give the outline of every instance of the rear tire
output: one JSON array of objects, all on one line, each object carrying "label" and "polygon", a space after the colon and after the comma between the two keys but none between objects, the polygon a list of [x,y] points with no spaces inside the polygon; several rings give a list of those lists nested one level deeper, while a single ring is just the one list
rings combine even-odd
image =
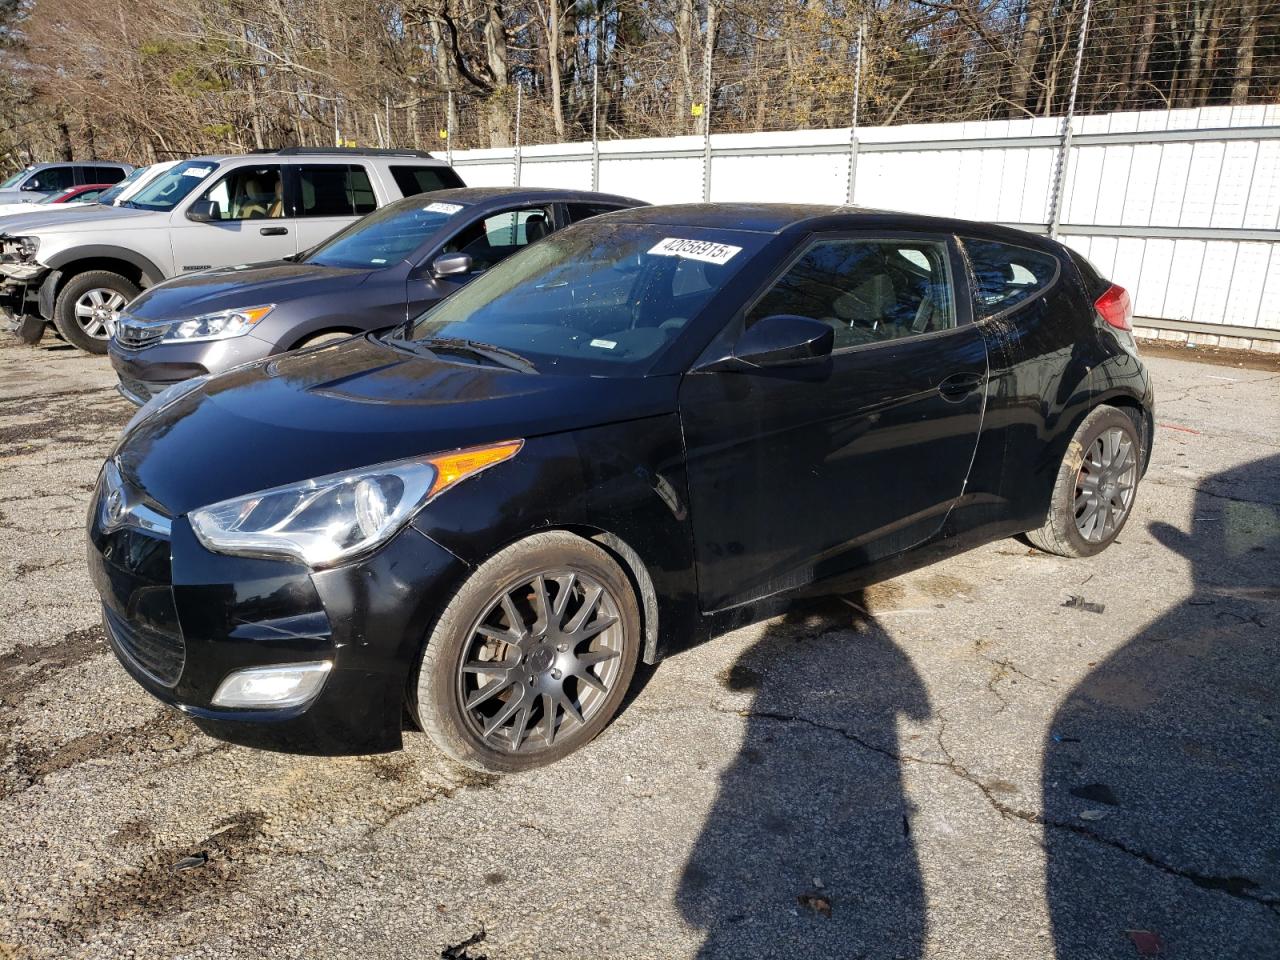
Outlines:
[{"label": "rear tire", "polygon": [[125,277],[110,271],[92,270],[77,274],[65,283],[55,301],[52,318],[58,332],[64,339],[83,350],[95,354],[106,354],[108,343],[107,321],[111,312],[117,312],[140,293],[138,286]]},{"label": "rear tire", "polygon": [[493,773],[517,772],[550,763],[583,746],[603,731],[622,704],[633,676],[641,644],[641,617],[630,579],[600,546],[566,531],[546,531],[517,542],[481,565],[455,594],[430,633],[409,698],[412,715],[440,749],[465,766]]},{"label": "rear tire", "polygon": [[1032,545],[1046,552],[1069,558],[1081,558],[1096,555],[1112,543],[1120,533],[1131,514],[1140,476],[1141,440],[1133,419],[1117,408],[1103,405],[1091,411],[1073,436],[1055,481],[1049,512],[1042,527],[1025,535]]}]

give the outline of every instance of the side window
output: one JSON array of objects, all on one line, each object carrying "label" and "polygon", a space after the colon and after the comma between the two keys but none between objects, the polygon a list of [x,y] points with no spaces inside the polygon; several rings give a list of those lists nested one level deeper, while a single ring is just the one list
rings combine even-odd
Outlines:
[{"label": "side window", "polygon": [[612,204],[586,203],[570,203],[566,204],[569,220],[575,222],[605,213],[625,208]]},{"label": "side window", "polygon": [[544,207],[508,211],[492,215],[464,229],[446,245],[445,252],[462,252],[471,256],[477,269],[483,269],[495,264],[517,250],[549,234],[553,229],[549,211]]},{"label": "side window", "polygon": [[1058,274],[1058,262],[1056,258],[1040,251],[992,241],[964,239],[963,243],[974,275],[978,317],[991,316],[1034,297],[1049,287]]},{"label": "side window", "polygon": [[794,314],[824,321],[835,329],[835,350],[949,329],[956,325],[953,291],[946,243],[932,241],[835,239],[814,242],[753,307],[747,319],[748,325],[773,314]]},{"label": "side window", "polygon": [[115,184],[124,179],[125,174],[122,168],[114,166],[100,166],[86,168],[84,178],[85,184]]},{"label": "side window", "polygon": [[377,201],[367,172],[363,166],[356,164],[348,165],[331,164],[327,165],[305,165],[297,167],[300,195],[299,217],[345,217],[365,215],[377,209]]},{"label": "side window", "polygon": [[450,167],[421,167],[392,165],[389,169],[395,182],[401,193],[405,197],[447,188],[460,187],[465,185]]},{"label": "side window", "polygon": [[277,164],[251,167],[240,167],[231,171],[201,195],[201,200],[212,201],[218,205],[217,219],[224,221],[275,218],[284,217],[281,169]]},{"label": "side window", "polygon": [[74,168],[69,166],[47,168],[40,171],[23,185],[39,192],[54,192],[63,190],[74,186]]}]

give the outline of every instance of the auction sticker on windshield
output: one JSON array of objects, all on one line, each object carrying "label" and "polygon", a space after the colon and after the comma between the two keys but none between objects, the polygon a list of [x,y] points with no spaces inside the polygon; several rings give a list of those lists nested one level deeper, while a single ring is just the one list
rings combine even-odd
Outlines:
[{"label": "auction sticker on windshield", "polygon": [[674,238],[665,238],[647,252],[652,255],[673,256],[716,264],[724,264],[742,251],[741,247],[708,241]]},{"label": "auction sticker on windshield", "polygon": [[206,167],[193,167],[187,168],[181,171],[183,176],[196,177],[203,177],[207,175],[212,171],[212,167],[204,166]]},{"label": "auction sticker on windshield", "polygon": [[423,208],[424,211],[440,213],[448,215],[452,215],[462,210],[463,205],[441,202],[434,202]]}]

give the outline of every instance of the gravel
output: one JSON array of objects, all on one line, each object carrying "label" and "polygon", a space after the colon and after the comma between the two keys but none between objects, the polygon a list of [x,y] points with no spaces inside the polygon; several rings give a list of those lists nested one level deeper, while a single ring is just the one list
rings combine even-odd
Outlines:
[{"label": "gravel", "polygon": [[85,513],[96,471],[132,409],[114,393],[110,365],[47,339],[40,348],[0,344],[0,957],[455,958],[618,957],[1129,958],[1156,942],[1169,957],[1271,957],[1280,938],[1280,704],[1280,373],[1162,358],[1150,361],[1159,388],[1155,459],[1121,543],[1091,561],[1061,561],[1011,539],[843,599],[806,604],[787,616],[736,631],[647,671],[635,699],[600,740],[563,762],[528,775],[488,778],[452,765],[417,734],[400,754],[327,760],[262,753],[216,743],[145,695],[106,650],[83,558]]}]

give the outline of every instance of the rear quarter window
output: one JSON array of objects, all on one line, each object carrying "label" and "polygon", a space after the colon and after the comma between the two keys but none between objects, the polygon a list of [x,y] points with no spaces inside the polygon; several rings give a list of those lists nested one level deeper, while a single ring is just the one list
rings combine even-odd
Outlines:
[{"label": "rear quarter window", "polygon": [[1056,257],[1044,252],[999,242],[964,238],[963,243],[974,277],[974,291],[978,317],[989,317],[1031,300],[1052,286],[1059,274],[1059,263]]},{"label": "rear quarter window", "polygon": [[391,165],[389,169],[402,195],[406,197],[442,189],[461,187],[465,186],[460,177],[449,167]]}]

